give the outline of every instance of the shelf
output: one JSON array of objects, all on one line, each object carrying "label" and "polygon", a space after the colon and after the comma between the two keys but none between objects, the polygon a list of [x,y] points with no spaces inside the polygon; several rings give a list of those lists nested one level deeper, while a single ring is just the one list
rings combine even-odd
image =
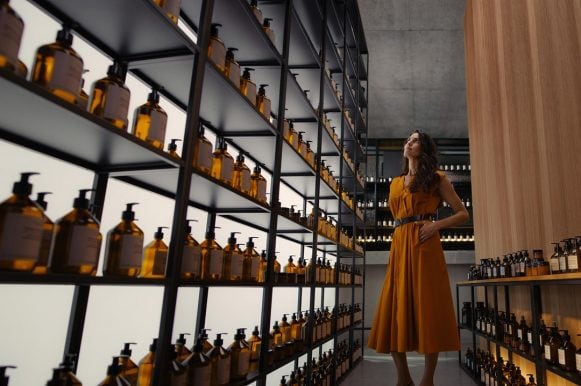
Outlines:
[{"label": "shelf", "polygon": [[456,285],[463,286],[493,286],[500,285],[504,286],[509,285],[527,285],[550,284],[581,284],[581,272],[569,273],[548,275],[544,275],[521,277],[502,278],[482,280],[466,281],[459,281]]},{"label": "shelf", "polygon": [[[247,1],[243,0],[215,0],[212,22],[223,24],[219,29],[219,38],[225,43],[226,47],[237,47],[236,60],[242,64],[246,62],[253,63],[273,64],[275,63],[282,64],[282,58],[278,50],[265,33],[252,11]],[[200,20],[201,4],[200,0],[194,1],[184,1],[181,5],[181,10],[192,22],[196,23]],[[283,20],[273,20],[272,24],[276,37],[283,37]]]},{"label": "shelf", "polygon": [[329,69],[333,73],[343,73],[343,58],[339,54],[338,46],[342,44],[343,41],[334,41],[328,28],[326,26],[325,31],[325,35],[327,40],[327,44],[326,59],[325,68]]},{"label": "shelf", "polygon": [[193,54],[196,50],[195,45],[178,27],[167,18],[156,4],[148,0],[104,0],[100,1],[84,0],[71,1],[65,0],[31,0],[52,14],[62,22],[68,22],[72,21],[79,26],[76,30],[108,55],[130,61],[134,58],[159,56],[171,53]]},{"label": "shelf", "polygon": [[[129,170],[146,170],[150,171],[162,169],[177,173],[177,168],[183,161],[169,157],[165,152],[153,147],[132,135],[115,127],[106,121],[61,99],[39,86],[20,78],[9,72],[0,69],[0,87],[3,91],[0,96],[0,137],[26,147],[67,161],[90,170],[106,172]],[[30,114],[30,106],[34,106],[35,114]]]},{"label": "shelf", "polygon": [[[313,44],[309,35],[309,27],[312,31],[311,25],[317,25],[316,16],[311,17],[310,14],[305,16],[309,18],[304,25],[296,8],[300,9],[304,4],[296,4],[302,2],[294,1],[293,3],[291,25],[291,34],[289,48],[289,57],[288,62],[289,66],[307,66],[320,67],[320,63],[318,55],[318,50]],[[316,8],[316,2],[308,1],[307,2],[311,8]],[[264,5],[263,8],[267,9]]]},{"label": "shelf", "polygon": [[542,366],[546,368],[548,372],[549,371],[559,376],[568,380],[576,385],[581,385],[581,376],[580,376],[576,373],[564,371],[556,366],[543,362]]},{"label": "shelf", "polygon": [[141,278],[119,277],[87,276],[72,274],[63,274],[49,273],[42,275],[38,275],[25,272],[11,272],[5,271],[0,273],[0,285],[9,285],[13,284],[24,285],[30,284],[31,285],[106,285],[115,286],[119,285],[130,286],[165,286],[167,279],[147,279]]}]

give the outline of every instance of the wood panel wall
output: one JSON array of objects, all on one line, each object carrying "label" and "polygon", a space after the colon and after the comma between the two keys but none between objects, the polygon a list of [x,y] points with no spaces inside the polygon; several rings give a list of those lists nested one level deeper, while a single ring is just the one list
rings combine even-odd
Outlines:
[{"label": "wood panel wall", "polygon": [[465,41],[468,119],[472,170],[472,189],[476,243],[476,259],[493,257],[522,249],[543,249],[547,259],[552,252],[551,242],[581,234],[581,0],[468,0],[465,19]]}]

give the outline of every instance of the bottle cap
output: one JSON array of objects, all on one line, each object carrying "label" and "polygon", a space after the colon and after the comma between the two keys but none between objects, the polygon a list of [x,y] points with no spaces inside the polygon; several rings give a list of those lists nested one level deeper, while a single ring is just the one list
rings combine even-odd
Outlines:
[{"label": "bottle cap", "polygon": [[56,41],[66,46],[66,47],[70,47],[72,44],[73,40],[73,36],[71,32],[69,27],[63,25],[62,29],[58,31],[56,39]]},{"label": "bottle cap", "polygon": [[258,238],[259,237],[252,236],[250,238],[249,236],[248,242],[246,244],[247,248],[249,248],[253,249],[255,245],[253,240]]},{"label": "bottle cap", "polygon": [[264,94],[265,94],[265,88],[268,87],[268,84],[260,84],[259,87],[259,93]]},{"label": "bottle cap", "polygon": [[148,102],[155,103],[153,104],[157,104],[159,103],[160,97],[157,89],[153,88],[151,92],[148,96]]},{"label": "bottle cap", "polygon": [[264,18],[263,23],[263,27],[270,27],[270,22],[274,19],[270,18]]},{"label": "bottle cap", "polygon": [[258,326],[255,326],[255,327],[252,333],[253,336],[259,336],[259,331]]},{"label": "bottle cap", "polygon": [[49,194],[52,194],[52,192],[39,192],[38,191],[36,201],[35,201],[45,212],[47,208],[47,203],[44,199],[45,196]]},{"label": "bottle cap", "polygon": [[126,342],[128,343],[124,343],[124,348],[121,350],[120,355],[130,357],[132,353],[131,347],[129,346],[136,344],[138,344],[134,342]]},{"label": "bottle cap", "polygon": [[237,244],[236,243],[237,240],[235,236],[236,234],[240,234],[242,232],[231,232],[230,238],[228,239],[228,243],[233,246]]},{"label": "bottle cap", "polygon": [[162,240],[164,236],[164,232],[163,234],[162,229],[169,229],[169,228],[165,226],[160,226],[162,227],[158,227],[156,233],[155,231],[154,237],[155,239]]},{"label": "bottle cap", "polygon": [[121,370],[121,368],[119,365],[119,358],[117,357],[113,357],[113,359],[111,365],[109,365],[107,371],[107,375],[115,376],[120,374]]},{"label": "bottle cap", "polygon": [[283,314],[282,321],[285,322],[288,320],[287,315],[289,314]]},{"label": "bottle cap", "polygon": [[218,23],[212,23],[211,26],[211,36],[214,37],[218,37],[218,27],[222,27],[222,24]]},{"label": "bottle cap", "polygon": [[107,75],[113,77],[119,78],[123,82],[125,82],[127,70],[127,66],[126,63],[122,62],[114,61],[114,63],[108,67]]},{"label": "bottle cap", "polygon": [[254,71],[254,68],[246,67],[243,72],[243,78],[248,79],[250,79],[250,71]]},{"label": "bottle cap", "polygon": [[234,61],[234,52],[239,50],[237,49],[239,48],[232,47],[228,47],[227,50],[226,54],[226,58],[230,60],[230,61]]},{"label": "bottle cap", "polygon": [[197,353],[199,353],[203,352],[204,339],[200,338],[199,337],[196,341],[196,343],[193,348],[193,351]]},{"label": "bottle cap", "polygon": [[95,190],[93,189],[82,189],[80,190],[79,191],[79,195],[76,199],[75,197],[73,204],[73,208],[78,209],[89,209],[89,205],[90,201],[85,197],[87,192],[90,192]]},{"label": "bottle cap", "polygon": [[245,160],[244,153],[241,151],[240,151],[236,159],[237,162],[239,162],[243,163]]},{"label": "bottle cap", "polygon": [[126,210],[122,212],[122,220],[125,221],[133,221],[135,218],[135,213],[132,209],[133,206],[139,204],[135,202],[132,203],[127,203],[126,206]]},{"label": "bottle cap", "polygon": [[171,141],[169,145],[168,146],[168,151],[175,151],[177,150],[177,146],[176,142],[179,141],[181,141],[181,139],[174,138],[176,139],[174,139],[169,140]]},{"label": "bottle cap", "polygon": [[[211,240],[215,239],[215,231],[213,230],[208,230],[210,231],[206,231],[205,236],[206,239]],[[213,227],[218,229],[221,227]]]},{"label": "bottle cap", "polygon": [[[0,386],[8,386],[9,377],[5,375],[6,369],[11,368],[15,368],[17,367],[12,365],[8,365],[6,366],[0,366]],[[54,369],[57,370],[59,369]]]},{"label": "bottle cap", "polygon": [[260,174],[261,173],[261,169],[260,164],[256,164],[254,169],[254,173]]},{"label": "bottle cap", "polygon": [[16,195],[30,195],[32,191],[32,186],[33,185],[28,182],[29,177],[33,175],[37,175],[40,173],[34,172],[24,172],[26,173],[21,173],[21,177],[20,181],[14,183],[12,193]]},{"label": "bottle cap", "polygon": [[186,343],[185,335],[192,335],[189,333],[180,333],[178,339],[176,340],[176,344],[178,344],[185,345]]},{"label": "bottle cap", "polygon": [[223,335],[227,335],[227,333],[223,333],[225,332],[221,333],[217,333],[216,336],[217,336],[215,340],[214,341],[214,346],[215,346],[219,347],[223,345],[223,339],[220,337]]},{"label": "bottle cap", "polygon": [[246,337],[245,332],[246,328],[239,328],[238,327],[237,332],[235,336],[235,339],[244,339]]}]

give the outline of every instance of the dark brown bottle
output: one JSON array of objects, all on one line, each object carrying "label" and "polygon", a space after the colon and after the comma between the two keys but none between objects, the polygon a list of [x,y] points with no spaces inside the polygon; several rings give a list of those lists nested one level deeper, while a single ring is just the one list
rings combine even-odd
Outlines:
[{"label": "dark brown bottle", "polygon": [[558,364],[563,370],[572,372],[576,371],[576,346],[571,342],[571,338],[567,330],[560,330],[564,332],[562,339],[563,343],[562,346],[558,348]]},{"label": "dark brown bottle", "polygon": [[517,331],[517,335],[520,341],[520,344],[518,348],[520,350],[527,353],[530,351],[530,347],[531,341],[530,342],[529,332],[530,330],[526,323],[526,321],[524,316],[525,315],[521,316],[521,320]]},{"label": "dark brown bottle", "polygon": [[545,345],[545,360],[554,365],[558,365],[559,362],[558,357],[558,350],[563,344],[563,340],[559,332],[556,321],[550,329],[550,336],[548,341]]}]

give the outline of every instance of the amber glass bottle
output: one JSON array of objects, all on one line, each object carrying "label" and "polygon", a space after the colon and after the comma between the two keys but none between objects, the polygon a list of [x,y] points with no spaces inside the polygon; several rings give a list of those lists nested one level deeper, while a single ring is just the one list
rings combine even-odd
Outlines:
[{"label": "amber glass bottle", "polygon": [[36,54],[31,81],[44,87],[57,96],[71,103],[76,103],[79,95],[83,70],[83,60],[72,47],[73,36],[69,28],[65,27],[57,33],[56,42],[39,47]]},{"label": "amber glass bottle", "polygon": [[135,214],[132,208],[138,203],[128,203],[126,209],[122,214],[121,222],[115,227],[108,232],[105,252],[103,274],[106,276],[122,276],[137,277],[140,271],[143,249],[144,237],[144,233],[134,222]]},{"label": "amber glass bottle", "polygon": [[193,166],[199,170],[205,173],[210,173],[212,166],[212,144],[204,135],[205,129],[202,124],[199,125],[198,140],[194,145],[194,149]]},{"label": "amber glass bottle", "polygon": [[232,186],[243,193],[249,195],[251,191],[251,173],[249,168],[245,163],[244,153],[240,152],[237,157],[233,169],[233,173]]},{"label": "amber glass bottle", "polygon": [[187,333],[180,333],[178,338],[175,343],[174,346],[176,353],[177,353],[176,358],[179,361],[183,361],[193,352],[187,348],[186,344],[187,342],[185,336],[191,334]]},{"label": "amber glass bottle", "polygon": [[127,67],[124,63],[115,62],[108,69],[106,77],[94,82],[91,98],[89,111],[94,114],[108,121],[116,127],[123,130],[127,130],[128,126],[128,112],[130,100],[130,91],[125,84],[125,80]]},{"label": "amber glass bottle", "polygon": [[231,359],[230,352],[223,347],[223,339],[220,337],[226,333],[218,333],[216,338],[214,341],[214,346],[207,354],[212,364],[211,386],[224,386],[229,384],[231,365]]},{"label": "amber glass bottle", "polygon": [[184,247],[182,257],[182,265],[181,274],[182,278],[186,279],[201,280],[201,245],[195,240],[191,234],[191,229],[190,222],[196,220],[187,220],[186,229],[186,236],[184,242]]},{"label": "amber glass bottle", "polygon": [[219,34],[218,27],[221,27],[222,25],[218,23],[212,23],[211,28],[210,42],[208,48],[208,58],[212,60],[217,67],[223,72],[225,65],[226,49],[223,41],[219,38]]},{"label": "amber glass bottle", "polygon": [[29,197],[32,191],[32,185],[28,181],[29,177],[38,173],[21,173],[21,180],[13,185],[12,195],[0,205],[0,270],[25,271],[32,271],[39,260],[39,253],[42,253],[41,249],[43,234],[44,215],[42,209],[31,201]]},{"label": "amber glass bottle", "polygon": [[249,101],[255,106],[257,92],[256,85],[251,79],[250,71],[254,71],[254,68],[245,68],[243,72],[242,76],[240,80],[240,90],[242,94],[246,96]]},{"label": "amber glass bottle", "polygon": [[168,247],[163,240],[164,234],[162,230],[168,227],[158,227],[158,228],[154,235],[154,240],[149,243],[144,249],[141,269],[139,277],[144,278],[164,278],[165,276],[168,254]]},{"label": "amber glass bottle", "polygon": [[152,343],[149,347],[149,352],[139,361],[138,366],[138,371],[137,386],[151,386],[152,384],[153,373],[155,361],[155,357],[157,345],[157,338],[155,338]]},{"label": "amber glass bottle", "polygon": [[242,280],[243,272],[243,263],[244,257],[243,253],[238,246],[237,242],[235,235],[241,232],[231,232],[231,236],[228,240],[228,244],[224,248],[224,254],[223,267],[222,278],[225,280],[234,281],[238,281]]},{"label": "amber glass bottle", "polygon": [[186,372],[181,376],[176,378],[175,385],[186,385],[207,386],[211,386],[212,365],[210,359],[202,352],[203,348],[202,340],[198,339],[197,341],[192,354],[182,362],[182,365],[186,367]]},{"label": "amber glass bottle", "polygon": [[114,356],[112,363],[108,368],[106,378],[97,386],[131,386],[131,383],[124,377],[121,374],[122,369],[119,363],[119,358]]},{"label": "amber glass bottle", "polygon": [[261,169],[259,165],[256,165],[253,172],[251,176],[251,190],[250,195],[254,198],[264,203],[267,203],[266,194],[267,183],[265,178],[261,174]]},{"label": "amber glass bottle", "polygon": [[223,257],[223,249],[215,240],[215,232],[211,231],[207,231],[205,236],[205,240],[201,243],[202,267],[202,280],[218,280],[222,279]]},{"label": "amber glass bottle", "polygon": [[240,65],[236,61],[233,53],[239,49],[232,47],[228,47],[226,54],[224,72],[227,77],[231,80],[234,85],[238,88],[240,87],[240,75],[241,77],[240,69]]},{"label": "amber glass bottle", "polygon": [[270,18],[264,18],[263,23],[263,30],[269,38],[274,45],[276,43],[275,38],[275,34],[273,30],[270,25],[270,22],[273,20]]},{"label": "amber glass bottle", "polygon": [[234,342],[228,347],[231,353],[231,366],[230,377],[231,381],[238,381],[246,379],[246,377],[249,371],[250,359],[250,348],[248,344],[245,340],[244,328],[239,328],[234,338]]},{"label": "amber glass bottle", "polygon": [[251,0],[250,3],[251,8],[256,18],[261,26],[263,23],[263,16],[262,12],[258,6],[258,0]]},{"label": "amber glass bottle", "polygon": [[227,144],[224,138],[219,137],[217,143],[216,149],[213,154],[212,164],[211,171],[211,176],[229,185],[232,185],[232,180],[234,164],[234,160],[232,156],[228,153],[227,148]]},{"label": "amber glass bottle", "polygon": [[100,248],[101,248],[102,236],[99,230],[100,223],[89,210],[89,201],[85,196],[87,192],[92,191],[92,189],[83,189],[79,191],[79,196],[73,201],[73,210],[57,221],[56,226],[56,233],[50,270],[51,272],[60,273],[75,273],[85,275],[95,275],[97,270]]},{"label": "amber glass bottle", "polygon": [[561,368],[566,371],[572,372],[576,372],[576,347],[571,341],[571,337],[568,333],[568,330],[561,330],[563,333],[562,341],[563,340],[562,346],[558,348],[558,363]]},{"label": "amber glass bottle", "polygon": [[157,90],[153,89],[149,95],[146,103],[140,106],[136,109],[134,117],[133,134],[137,137],[147,142],[156,148],[163,150],[167,123],[167,113],[160,107],[159,102],[160,98]]},{"label": "amber glass bottle", "polygon": [[139,369],[138,367],[131,358],[132,351],[130,345],[137,343],[125,343],[123,348],[120,353],[119,358],[119,365],[121,368],[121,375],[132,385],[136,385],[137,381],[138,373]]},{"label": "amber glass bottle", "polygon": [[0,68],[8,69],[12,71],[16,71],[18,67],[18,53],[24,28],[24,23],[22,19],[9,4],[10,0],[2,0],[0,3]]},{"label": "amber glass bottle", "polygon": [[258,91],[256,98],[256,106],[259,112],[262,113],[265,118],[269,119],[271,110],[271,103],[270,99],[266,95],[266,90],[267,84],[261,84]]},{"label": "amber glass bottle", "polygon": [[274,350],[274,357],[275,361],[278,361],[284,358],[284,345],[282,333],[279,326],[278,321],[275,321],[273,327],[270,338],[271,340],[271,346]]},{"label": "amber glass bottle", "polygon": [[261,348],[262,340],[259,335],[259,330],[257,325],[254,329],[252,335],[248,341],[249,346],[250,350],[250,364],[249,371],[254,372],[258,371],[258,365],[260,353]]},{"label": "amber glass bottle", "polygon": [[262,250],[261,254],[261,258],[259,266],[258,279],[258,283],[262,283],[266,281],[266,276],[268,261],[266,250]]},{"label": "amber glass bottle", "polygon": [[254,248],[254,239],[258,237],[249,237],[244,253],[243,268],[243,281],[258,282],[259,280],[259,273],[261,260],[260,256]]}]

